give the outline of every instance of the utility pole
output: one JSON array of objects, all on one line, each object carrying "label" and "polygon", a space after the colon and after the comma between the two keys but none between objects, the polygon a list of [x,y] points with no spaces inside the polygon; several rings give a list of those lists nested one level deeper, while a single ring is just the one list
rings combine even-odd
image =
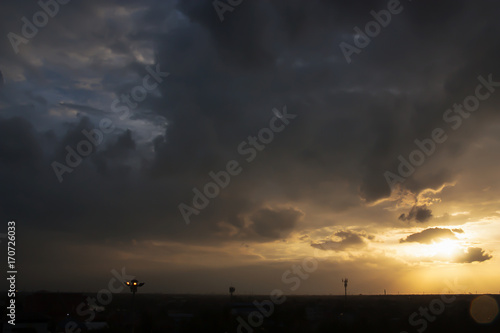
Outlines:
[{"label": "utility pole", "polygon": [[346,278],[344,279],[342,279],[343,285],[344,283],[345,293],[345,302],[347,302],[347,291],[348,279]]}]

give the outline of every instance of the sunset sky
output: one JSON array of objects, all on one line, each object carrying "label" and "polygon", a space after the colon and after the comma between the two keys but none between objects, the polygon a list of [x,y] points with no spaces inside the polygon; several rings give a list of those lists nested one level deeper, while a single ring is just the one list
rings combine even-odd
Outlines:
[{"label": "sunset sky", "polygon": [[[343,294],[342,278],[349,278],[349,294],[469,292],[500,293],[500,39],[499,2],[488,0],[392,1],[168,0],[125,1],[121,0],[54,2],[44,10],[36,1],[1,1],[0,7],[0,233],[7,233],[7,221],[15,221],[19,290],[97,291],[107,287],[115,269],[147,282],[140,292],[191,293],[226,293],[231,284],[239,294],[266,294],[277,288],[288,294]],[[7,243],[1,238],[1,261],[6,263]]]}]

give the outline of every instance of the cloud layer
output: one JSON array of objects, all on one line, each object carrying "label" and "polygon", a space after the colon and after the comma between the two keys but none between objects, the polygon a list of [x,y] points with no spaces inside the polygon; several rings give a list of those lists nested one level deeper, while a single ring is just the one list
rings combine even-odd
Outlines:
[{"label": "cloud layer", "polygon": [[[377,234],[406,227],[409,222],[425,223],[429,227],[445,224],[475,223],[464,216],[450,218],[458,207],[472,211],[477,220],[497,213],[491,198],[500,194],[496,183],[498,159],[498,134],[500,92],[492,92],[477,111],[463,118],[463,125],[455,131],[443,119],[443,113],[475,92],[479,75],[500,81],[498,4],[492,1],[418,1],[402,3],[404,9],[348,65],[338,44],[354,41],[354,26],[362,27],[373,18],[369,11],[386,9],[388,2],[372,0],[354,4],[343,1],[244,1],[221,22],[210,1],[110,1],[72,2],[60,7],[59,12],[27,43],[20,44],[17,55],[7,37],[0,40],[0,220],[19,220],[21,232],[33,236],[35,244],[51,243],[64,249],[63,237],[84,248],[102,247],[132,257],[126,246],[143,242],[180,242],[187,246],[221,247],[232,253],[235,244],[250,243],[296,242],[303,233],[315,234],[311,247],[336,253],[367,246]],[[186,226],[178,207],[180,203],[193,204],[193,190],[213,180],[208,173],[224,170],[229,160],[237,160],[243,170]],[[398,187],[403,195],[392,192],[384,176],[385,171],[398,172],[400,155],[407,159],[417,147],[415,140],[429,138],[437,126],[449,137]],[[297,118],[260,150],[251,163],[237,148],[241,142],[257,136],[284,105]],[[22,16],[30,18],[40,9],[37,4],[5,0],[0,11],[0,30],[5,37],[10,32],[22,35]],[[458,232],[436,227],[408,236],[403,242],[426,243]],[[157,68],[168,74],[152,89],[142,98],[143,79]],[[470,248],[459,261],[468,262],[490,259],[480,248]],[[82,142],[97,138],[97,129],[102,135],[102,143],[85,146]],[[66,167],[59,182],[54,161]],[[405,196],[418,197],[425,191],[427,200],[406,201]],[[118,105],[129,109],[127,117],[116,111]],[[367,233],[345,231],[350,225]],[[89,148],[93,151],[86,156],[78,152]],[[35,239],[42,231],[48,239]],[[26,265],[36,264],[26,256]],[[331,226],[335,231],[320,233]]]}]

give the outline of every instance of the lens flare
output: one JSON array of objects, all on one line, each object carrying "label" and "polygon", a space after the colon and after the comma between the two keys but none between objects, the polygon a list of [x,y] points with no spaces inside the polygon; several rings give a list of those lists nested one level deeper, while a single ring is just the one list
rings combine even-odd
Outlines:
[{"label": "lens flare", "polygon": [[499,313],[499,309],[497,301],[492,297],[487,295],[483,295],[476,298],[471,302],[470,311],[471,316],[477,323],[482,324],[488,324],[493,322]]}]

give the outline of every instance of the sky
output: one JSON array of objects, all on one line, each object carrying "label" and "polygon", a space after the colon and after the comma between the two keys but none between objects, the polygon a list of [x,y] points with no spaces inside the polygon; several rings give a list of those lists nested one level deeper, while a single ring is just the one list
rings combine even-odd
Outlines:
[{"label": "sky", "polygon": [[[8,221],[15,221],[17,286],[20,290],[98,291],[106,288],[118,271],[125,280],[133,276],[146,283],[141,292],[224,294],[232,284],[238,294],[268,294],[276,288],[287,294],[343,294],[342,278],[349,278],[348,294],[408,293],[500,293],[500,184],[497,171],[500,160],[500,77],[499,2],[489,0],[385,1],[174,0],[28,1],[2,1],[0,5],[0,230],[5,238]],[[6,263],[7,243],[1,238],[1,260]]]}]

